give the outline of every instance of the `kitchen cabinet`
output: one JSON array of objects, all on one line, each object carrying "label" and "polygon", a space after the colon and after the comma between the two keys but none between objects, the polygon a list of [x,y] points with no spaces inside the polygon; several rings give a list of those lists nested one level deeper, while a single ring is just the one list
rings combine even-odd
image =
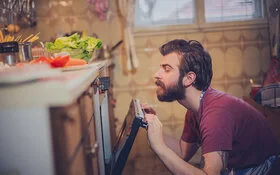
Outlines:
[{"label": "kitchen cabinet", "polygon": [[111,91],[104,90],[101,78],[109,76],[113,64],[111,59],[94,63],[89,67],[85,69],[62,72],[51,78],[37,80],[10,86],[0,86],[0,169],[0,173],[15,173],[23,175],[42,174],[50,175],[55,174],[59,175],[64,174],[74,175],[93,174],[105,174],[105,162],[110,158],[110,152],[104,153],[103,149],[110,150],[112,140],[115,136],[112,120],[114,121],[110,102],[113,98]]}]

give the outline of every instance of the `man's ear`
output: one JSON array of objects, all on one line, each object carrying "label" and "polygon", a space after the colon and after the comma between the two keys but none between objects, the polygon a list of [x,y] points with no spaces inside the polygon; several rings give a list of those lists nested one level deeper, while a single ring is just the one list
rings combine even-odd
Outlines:
[{"label": "man's ear", "polygon": [[196,78],[196,74],[193,72],[189,72],[184,76],[183,81],[183,85],[184,87],[188,87],[194,83]]}]

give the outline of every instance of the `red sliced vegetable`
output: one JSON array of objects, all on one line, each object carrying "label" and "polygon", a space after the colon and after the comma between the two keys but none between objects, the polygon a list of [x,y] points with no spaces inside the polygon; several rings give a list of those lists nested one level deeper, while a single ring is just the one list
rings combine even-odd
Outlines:
[{"label": "red sliced vegetable", "polygon": [[70,59],[69,55],[64,55],[66,56],[59,56],[54,58],[50,63],[52,67],[64,67],[69,60]]}]

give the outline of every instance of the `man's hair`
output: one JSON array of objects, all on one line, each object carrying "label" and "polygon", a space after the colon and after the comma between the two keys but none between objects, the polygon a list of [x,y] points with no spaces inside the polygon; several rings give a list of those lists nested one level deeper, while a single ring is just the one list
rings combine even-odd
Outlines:
[{"label": "man's hair", "polygon": [[187,73],[191,71],[195,73],[196,75],[196,79],[193,84],[198,90],[206,90],[210,85],[213,73],[212,70],[212,66],[211,57],[208,52],[204,50],[203,46],[198,41],[192,40],[188,41],[181,39],[177,39],[170,41],[160,47],[160,53],[164,56],[171,53],[175,53],[181,58],[179,68],[180,72],[180,76],[184,76]]}]

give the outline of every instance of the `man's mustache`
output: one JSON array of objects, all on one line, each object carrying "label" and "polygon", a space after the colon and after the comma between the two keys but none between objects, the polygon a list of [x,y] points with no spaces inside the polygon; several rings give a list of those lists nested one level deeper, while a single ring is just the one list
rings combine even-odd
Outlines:
[{"label": "man's mustache", "polygon": [[164,83],[159,80],[156,80],[155,83],[156,85],[161,87],[164,88],[165,87]]}]

